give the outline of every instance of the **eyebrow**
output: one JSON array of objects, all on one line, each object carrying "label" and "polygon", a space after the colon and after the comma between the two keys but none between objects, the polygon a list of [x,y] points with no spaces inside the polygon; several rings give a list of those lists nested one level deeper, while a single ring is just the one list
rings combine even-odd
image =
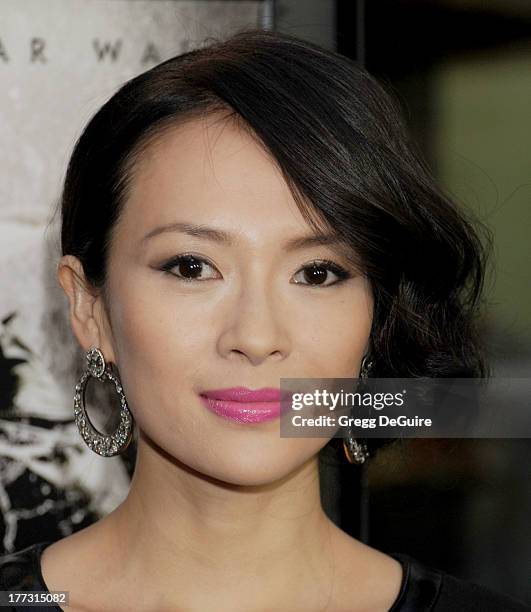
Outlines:
[{"label": "eyebrow", "polygon": [[[182,222],[177,222],[155,228],[146,234],[141,241],[143,244],[153,237],[168,232],[178,232],[195,237],[201,238],[225,245],[230,247],[234,242],[234,235],[229,232],[204,225],[200,225]],[[288,252],[300,250],[315,246],[345,246],[344,242],[337,236],[333,234],[327,234],[317,235],[313,234],[290,239],[281,246]]]}]

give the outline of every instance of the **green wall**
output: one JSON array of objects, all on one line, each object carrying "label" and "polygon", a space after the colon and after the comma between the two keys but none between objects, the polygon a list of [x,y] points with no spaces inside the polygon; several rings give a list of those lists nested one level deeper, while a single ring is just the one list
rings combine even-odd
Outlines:
[{"label": "green wall", "polygon": [[472,207],[494,232],[495,246],[495,277],[489,300],[492,304],[490,312],[496,324],[512,334],[523,335],[531,341],[531,50],[514,50],[501,52],[489,51],[488,55],[474,55],[440,65],[434,76],[435,122],[435,147],[437,173],[446,189],[464,203]]}]

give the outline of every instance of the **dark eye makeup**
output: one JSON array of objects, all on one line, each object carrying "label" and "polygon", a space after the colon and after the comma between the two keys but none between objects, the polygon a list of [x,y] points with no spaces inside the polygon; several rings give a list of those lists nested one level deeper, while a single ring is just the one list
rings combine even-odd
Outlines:
[{"label": "dark eye makeup", "polygon": [[[308,263],[299,270],[297,274],[302,272],[304,277],[307,282],[296,281],[295,284],[305,285],[315,287],[325,287],[334,286],[352,277],[352,274],[341,266],[330,260],[326,259],[319,259]],[[190,254],[183,254],[172,257],[162,264],[158,269],[175,277],[182,282],[205,282],[208,280],[215,280],[215,278],[198,278],[202,273],[204,264],[215,269],[214,265],[202,257]],[[339,279],[334,282],[325,284],[328,272],[332,272]],[[173,272],[177,267],[178,273]]]}]

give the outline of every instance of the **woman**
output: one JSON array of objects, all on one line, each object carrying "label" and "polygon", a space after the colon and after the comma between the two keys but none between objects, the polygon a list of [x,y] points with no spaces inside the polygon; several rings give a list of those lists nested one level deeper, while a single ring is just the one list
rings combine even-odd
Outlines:
[{"label": "woman", "polygon": [[296,38],[260,30],[249,30],[167,61],[129,81],[94,115],[77,143],[68,168],[62,199],[62,254],[57,277],[68,298],[72,330],[87,356],[90,374],[110,382],[121,400],[121,426],[114,437],[99,436],[83,413],[83,392],[89,373],[76,386],[75,414],[83,439],[102,456],[124,451],[135,423],[138,436],[137,463],[127,499],[112,512],[87,528],[54,543],[44,542],[5,558],[2,567],[11,569],[11,582],[4,578],[2,589],[15,589],[24,576],[35,589],[70,591],[70,610],[360,611],[365,610],[522,610],[525,606],[488,590],[453,578],[402,555],[387,555],[345,534],[324,514],[319,493],[318,456],[325,446],[345,452],[349,461],[364,461],[367,447],[353,439],[343,446],[336,439],[279,437],[276,408],[281,377],[344,378],[362,376],[482,376],[486,371],[475,327],[486,257],[479,237],[461,211],[439,191],[406,135],[393,101],[372,77],[347,59]]}]

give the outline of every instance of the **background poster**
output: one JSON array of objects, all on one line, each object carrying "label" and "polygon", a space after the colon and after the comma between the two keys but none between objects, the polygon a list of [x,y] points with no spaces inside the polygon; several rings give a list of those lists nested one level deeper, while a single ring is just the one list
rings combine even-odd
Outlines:
[{"label": "background poster", "polygon": [[[126,457],[101,458],[85,446],[73,421],[73,387],[85,366],[84,357],[71,332],[66,299],[54,276],[59,253],[58,228],[48,223],[58,199],[68,159],[75,142],[89,118],[126,80],[170,57],[206,43],[210,37],[221,38],[242,27],[263,25],[265,3],[257,1],[199,0],[0,0],[0,528],[3,552],[11,552],[38,541],[60,539],[114,509],[126,495],[132,470],[134,446]],[[114,406],[106,406],[107,416]]]}]

